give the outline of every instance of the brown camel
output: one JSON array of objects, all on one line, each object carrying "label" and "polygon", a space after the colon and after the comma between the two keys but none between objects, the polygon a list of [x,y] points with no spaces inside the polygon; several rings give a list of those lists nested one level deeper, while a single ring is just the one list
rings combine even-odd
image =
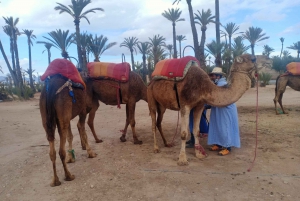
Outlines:
[{"label": "brown camel", "polygon": [[[183,80],[176,83],[179,103],[176,97],[176,90],[174,90],[174,81],[160,79],[162,80],[153,80],[149,86],[147,91],[148,99],[148,104],[152,121],[152,129],[154,140],[154,152],[158,154],[159,150],[156,138],[156,125],[160,132],[165,146],[169,146],[164,136],[161,124],[165,110],[168,109],[180,111],[181,115],[181,137],[182,141],[181,146],[181,150],[179,156],[178,165],[188,165],[185,150],[186,141],[188,133],[189,115],[191,109],[194,108],[194,125],[198,124],[205,104],[220,107],[226,106],[235,102],[241,97],[250,86],[252,77],[254,77],[255,66],[251,59],[252,55],[246,54],[236,58],[231,68],[231,73],[228,82],[228,87],[225,88],[216,86],[210,79],[206,72],[205,72],[195,63],[191,66]],[[195,138],[195,152],[197,158],[204,158],[205,156],[202,152],[199,142],[199,138]],[[195,126],[193,132],[194,133],[199,133],[199,127]],[[156,122],[156,111],[158,115]]]},{"label": "brown camel", "polygon": [[273,99],[275,106],[275,111],[277,116],[279,114],[277,110],[277,102],[278,102],[284,114],[288,114],[289,113],[285,111],[282,105],[282,101],[283,93],[285,92],[286,88],[286,86],[288,86],[297,91],[300,91],[300,75],[289,75],[291,74],[283,76],[278,76],[276,80],[275,93],[275,98]]},{"label": "brown camel", "polygon": [[[122,135],[119,139],[123,142],[127,141],[126,140],[126,136],[128,125],[130,124],[133,134],[134,144],[142,144],[142,141],[138,140],[135,129],[135,112],[136,102],[142,99],[142,100],[147,101],[147,88],[140,76],[136,73],[131,71],[129,75],[129,82],[119,82],[112,80],[100,80],[88,78],[86,82],[87,90],[87,110],[89,113],[88,124],[92,132],[96,142],[98,143],[103,142],[97,136],[94,127],[94,118],[97,110],[99,106],[99,100],[103,103],[107,105],[118,105],[118,98],[120,104],[126,104],[126,120],[124,130],[122,130]],[[119,93],[120,97],[117,97],[117,93]]]},{"label": "brown camel", "polygon": [[[47,138],[49,142],[50,150],[50,158],[52,162],[54,175],[51,184],[52,187],[57,186],[61,184],[57,175],[55,162],[56,158],[55,143],[54,144],[56,126],[57,126],[60,139],[60,144],[59,153],[63,166],[65,174],[65,181],[72,181],[75,177],[69,171],[66,164],[68,162],[74,162],[72,155],[72,143],[73,137],[70,126],[70,120],[79,115],[79,121],[77,125],[82,141],[85,145],[89,158],[92,158],[96,156],[90,147],[87,140],[87,136],[85,130],[86,106],[86,93],[83,89],[72,87],[74,94],[76,102],[74,103],[72,102],[72,98],[69,94],[69,88],[67,87],[63,88],[60,92],[56,94],[57,90],[61,87],[66,83],[66,79],[60,75],[54,75],[48,82],[44,88],[41,93],[40,100],[40,110],[42,121],[43,126],[46,132]],[[67,139],[69,145],[69,149],[67,159],[66,154],[65,145]],[[46,93],[46,88],[49,90]]]}]

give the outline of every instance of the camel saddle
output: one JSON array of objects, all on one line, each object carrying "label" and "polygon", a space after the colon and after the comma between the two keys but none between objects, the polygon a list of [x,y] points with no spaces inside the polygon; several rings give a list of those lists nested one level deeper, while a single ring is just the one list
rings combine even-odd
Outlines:
[{"label": "camel saddle", "polygon": [[69,79],[74,83],[81,84],[85,89],[85,84],[80,75],[77,69],[73,63],[66,59],[55,59],[50,63],[45,72],[41,77],[42,82],[43,81],[49,76],[50,77],[59,74]]},{"label": "camel saddle", "polygon": [[126,62],[120,63],[116,63],[96,62],[89,62],[87,65],[89,75],[91,78],[100,79],[111,79],[117,81],[123,82],[127,82],[129,79],[130,68],[130,64]]},{"label": "camel saddle", "polygon": [[288,74],[296,75],[300,75],[300,62],[292,62],[288,64],[287,63],[286,67]]},{"label": "camel saddle", "polygon": [[156,65],[154,70],[152,74],[152,78],[155,80],[160,79],[167,79],[179,81],[183,79],[191,66],[195,65],[200,67],[200,64],[198,60],[194,57],[190,56],[188,56],[178,59],[168,59],[159,61]]}]

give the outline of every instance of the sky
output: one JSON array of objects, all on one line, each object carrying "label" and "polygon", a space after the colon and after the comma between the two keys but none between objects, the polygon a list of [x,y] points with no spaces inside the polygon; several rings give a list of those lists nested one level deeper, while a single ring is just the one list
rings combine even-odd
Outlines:
[{"label": "sky", "polygon": [[[176,22],[176,35],[183,35],[188,39],[182,42],[182,47],[193,44],[188,8],[185,0],[181,0],[179,4],[171,5],[175,0],[93,0],[84,10],[95,8],[103,8],[105,12],[99,11],[87,14],[90,24],[84,19],[81,20],[80,25],[81,32],[106,36],[109,42],[117,42],[117,44],[103,53],[100,60],[104,62],[111,62],[118,63],[122,62],[122,53],[125,54],[126,61],[130,63],[130,53],[129,49],[120,46],[124,39],[132,36],[136,37],[142,42],[146,42],[155,35],[159,34],[166,38],[166,44],[172,44],[172,23],[162,16],[162,13],[170,8],[179,8],[182,12],[181,16],[185,21]],[[220,21],[223,25],[232,22],[239,26],[238,32],[245,32],[250,26],[262,28],[264,33],[271,38],[258,43],[255,48],[256,55],[262,54],[264,44],[268,45],[276,50],[270,56],[280,55],[281,43],[279,38],[284,37],[284,50],[288,50],[292,56],[296,57],[296,51],[286,48],[300,40],[300,0],[220,0]],[[43,44],[36,44],[36,41],[47,41],[43,36],[48,36],[48,33],[57,29],[68,30],[72,33],[75,32],[75,28],[72,17],[66,13],[59,14],[54,8],[58,2],[65,5],[70,5],[72,0],[0,0],[0,16],[7,17],[19,18],[19,22],[17,26],[20,32],[24,29],[32,30],[36,38],[33,43],[32,50],[32,66],[35,71],[34,74],[43,74],[48,65],[47,53]],[[28,69],[29,64],[27,38],[25,34],[18,37],[18,42],[20,62],[22,69]],[[198,11],[211,9],[213,16],[215,13],[215,0],[193,0],[192,3],[194,13],[198,13]],[[7,56],[11,61],[11,55],[9,49],[9,37],[0,29],[0,38]],[[215,39],[215,24],[209,24],[206,34],[206,44]],[[2,54],[0,54],[0,65],[3,71],[0,76],[4,76],[9,72]],[[51,51],[51,60],[61,57],[60,51],[52,46]],[[77,58],[77,50],[75,45],[71,45],[68,50],[69,55]],[[135,61],[142,61],[142,56],[138,53],[134,55]],[[195,55],[190,48],[186,48],[185,55]],[[199,41],[200,42],[201,35],[200,26],[196,25]],[[3,18],[0,18],[0,27],[6,26]],[[245,40],[244,44],[249,46],[249,42]],[[225,41],[225,36],[220,39]]]}]

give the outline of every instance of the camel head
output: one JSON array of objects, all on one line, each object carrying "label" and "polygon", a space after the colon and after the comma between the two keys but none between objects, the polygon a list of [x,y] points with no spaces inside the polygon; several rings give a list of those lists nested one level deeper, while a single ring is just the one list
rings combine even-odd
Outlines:
[{"label": "camel head", "polygon": [[250,79],[255,76],[256,65],[255,65],[253,56],[249,54],[242,54],[244,55],[237,56],[234,60],[234,62],[231,67],[231,72],[240,72],[244,73],[248,75]]}]

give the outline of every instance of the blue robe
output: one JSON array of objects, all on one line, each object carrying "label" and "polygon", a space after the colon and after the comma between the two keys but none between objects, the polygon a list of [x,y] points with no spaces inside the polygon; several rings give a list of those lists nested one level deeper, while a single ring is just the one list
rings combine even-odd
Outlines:
[{"label": "blue robe", "polygon": [[[208,144],[211,145],[216,144],[225,147],[240,147],[240,141],[239,128],[237,108],[235,103],[234,103],[224,107],[212,107],[211,109],[210,120],[210,126],[208,134]],[[218,81],[217,86],[223,86],[227,84],[226,79],[222,78]]]},{"label": "blue robe", "polygon": [[[205,111],[204,109],[203,114],[201,114],[201,118],[200,120],[199,127],[200,133],[208,133],[209,128],[208,125],[208,124],[204,115],[206,115],[206,109]],[[190,112],[189,121],[189,125],[190,133],[193,133],[193,108]]]}]

